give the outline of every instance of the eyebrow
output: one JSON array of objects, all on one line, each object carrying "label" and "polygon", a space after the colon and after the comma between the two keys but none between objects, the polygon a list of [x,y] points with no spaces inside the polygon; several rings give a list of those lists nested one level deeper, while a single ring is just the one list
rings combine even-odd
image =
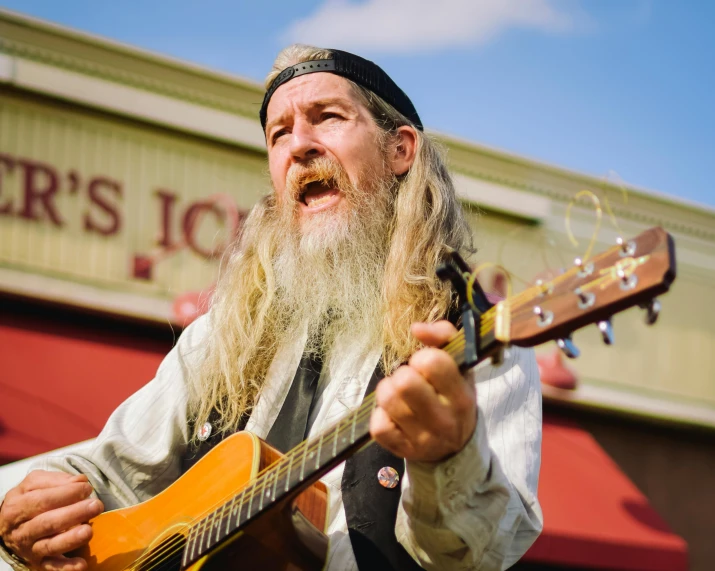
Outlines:
[{"label": "eyebrow", "polygon": [[[321,99],[310,102],[310,107],[317,108],[324,108],[333,105],[337,105],[348,110],[352,110],[356,107],[354,103],[345,97],[338,97],[334,98]],[[267,122],[265,132],[267,135],[275,125],[285,121],[285,115],[282,115],[277,118]]]}]

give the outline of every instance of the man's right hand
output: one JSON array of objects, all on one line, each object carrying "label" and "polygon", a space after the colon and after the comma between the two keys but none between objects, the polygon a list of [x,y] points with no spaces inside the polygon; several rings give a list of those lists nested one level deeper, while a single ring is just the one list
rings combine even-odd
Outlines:
[{"label": "man's right hand", "polygon": [[46,571],[84,571],[88,566],[82,558],[68,558],[64,554],[87,544],[92,536],[92,530],[87,521],[103,512],[102,501],[88,497],[93,492],[86,476],[37,470],[29,473],[19,485],[8,492],[0,508],[0,536],[5,545],[17,556],[23,559],[31,568]]}]

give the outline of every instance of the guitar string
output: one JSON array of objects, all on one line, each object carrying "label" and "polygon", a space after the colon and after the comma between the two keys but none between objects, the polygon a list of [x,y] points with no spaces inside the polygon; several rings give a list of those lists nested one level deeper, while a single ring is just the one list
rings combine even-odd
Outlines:
[{"label": "guitar string", "polygon": [[[267,482],[267,476],[272,478],[274,471],[276,479],[284,474],[300,451],[309,446],[308,450],[314,451],[322,444],[323,434],[317,439],[307,440],[300,444],[270,465],[263,469],[249,485],[252,489],[249,495],[251,502],[257,497],[263,496],[263,491],[258,492],[259,483],[263,483],[263,489]],[[212,515],[214,515],[220,505],[222,510],[221,521],[227,504],[235,502],[239,494],[235,494],[219,500],[211,509],[196,517],[188,527],[192,529],[195,525],[196,520],[200,518],[199,527]],[[454,357],[459,356],[459,352],[463,350],[465,341],[463,331],[460,331],[442,348]],[[362,421],[372,410],[375,398],[374,393],[367,396],[356,414],[351,415],[353,424]],[[482,336],[492,330],[496,315],[495,307],[491,307],[480,317],[480,329]],[[534,286],[502,302],[511,306],[517,304],[523,299],[533,299],[538,296],[533,294],[533,290],[537,290],[539,296],[542,292],[542,286]],[[555,285],[572,277],[580,268],[576,266],[551,280],[551,284]],[[152,569],[184,548],[177,546],[158,561],[153,563]],[[146,558],[141,557],[131,565],[133,570],[138,565],[160,556],[161,551]],[[343,419],[326,432],[340,431],[340,425],[348,419]],[[240,504],[241,508],[246,500],[245,494],[245,489]],[[606,255],[615,248],[611,248],[602,254]],[[170,549],[171,542],[165,547],[163,551]],[[176,540],[180,544],[180,537]]]}]

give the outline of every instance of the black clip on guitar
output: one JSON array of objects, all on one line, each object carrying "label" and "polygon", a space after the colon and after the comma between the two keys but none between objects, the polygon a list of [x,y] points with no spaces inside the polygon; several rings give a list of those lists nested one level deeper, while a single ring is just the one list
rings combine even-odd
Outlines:
[{"label": "black clip on guitar", "polygon": [[464,362],[461,369],[466,370],[476,365],[479,360],[478,353],[480,330],[479,324],[483,314],[493,306],[488,300],[483,290],[477,281],[473,280],[471,304],[467,292],[472,270],[456,250],[450,250],[447,254],[447,259],[436,270],[437,276],[443,281],[450,281],[458,297],[465,343],[464,354]]}]

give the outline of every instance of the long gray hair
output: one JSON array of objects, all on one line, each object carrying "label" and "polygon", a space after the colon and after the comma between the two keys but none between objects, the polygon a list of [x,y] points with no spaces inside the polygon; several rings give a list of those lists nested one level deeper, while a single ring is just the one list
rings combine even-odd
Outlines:
[{"label": "long gray hair", "polygon": [[[286,317],[276,307],[277,280],[274,270],[274,255],[282,237],[270,233],[265,222],[276,207],[275,196],[270,194],[254,207],[237,242],[226,258],[212,302],[210,332],[205,355],[196,374],[190,375],[191,405],[196,426],[204,425],[214,407],[221,413],[220,431],[234,428],[243,414],[249,412],[256,403],[286,324]],[[449,248],[464,252],[472,252],[471,236],[445,162],[444,150],[430,137],[417,129],[417,153],[411,168],[397,182],[381,289],[383,313],[381,331],[383,348],[382,365],[388,374],[404,362],[419,348],[418,343],[409,333],[411,323],[418,321],[433,321],[445,317],[450,304],[449,290],[436,277],[435,271]],[[398,127],[411,124],[409,120],[373,93],[350,81],[357,96],[373,116],[387,146]],[[283,50],[277,57],[265,83],[267,88],[282,69],[299,62],[331,58],[331,51],[303,45],[292,45]]]}]

